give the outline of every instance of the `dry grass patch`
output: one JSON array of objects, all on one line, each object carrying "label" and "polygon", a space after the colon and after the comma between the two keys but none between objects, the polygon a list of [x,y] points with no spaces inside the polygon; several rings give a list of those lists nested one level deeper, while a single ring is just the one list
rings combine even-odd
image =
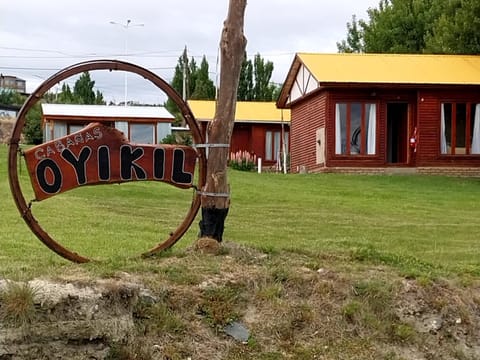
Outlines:
[{"label": "dry grass patch", "polygon": [[0,143],[2,143],[6,144],[10,138],[15,124],[16,119],[11,117],[0,117]]},{"label": "dry grass patch", "polygon": [[3,290],[0,290],[0,322],[8,326],[17,327],[25,327],[33,321],[35,317],[35,298],[36,290],[27,283],[17,283],[9,280]]},{"label": "dry grass patch", "polygon": [[[135,331],[122,341],[108,345],[110,359],[230,359],[344,359],[407,360],[415,358],[444,360],[459,359],[472,360],[480,358],[480,301],[480,281],[472,278],[468,287],[458,285],[452,281],[430,279],[426,281],[405,278],[396,271],[386,266],[378,267],[361,261],[349,264],[356,272],[349,271],[344,258],[310,253],[288,252],[267,252],[226,242],[221,255],[205,255],[191,249],[180,254],[172,253],[148,261],[148,267],[156,272],[118,273],[104,300],[114,303],[134,299],[122,290],[122,280],[131,283],[134,278],[141,290],[133,302],[132,315]],[[233,321],[241,323],[248,329],[250,336],[246,344],[232,339],[223,329]],[[441,326],[432,327],[432,319]]]}]

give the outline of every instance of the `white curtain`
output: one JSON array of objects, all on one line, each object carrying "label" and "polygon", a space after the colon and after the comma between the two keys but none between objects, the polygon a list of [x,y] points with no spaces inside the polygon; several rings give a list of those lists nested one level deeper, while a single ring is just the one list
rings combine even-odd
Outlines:
[{"label": "white curtain", "polygon": [[266,131],[265,146],[265,160],[273,160],[272,151],[272,132],[270,131]]},{"label": "white curtain", "polygon": [[475,105],[474,123],[473,128],[473,132],[471,148],[471,154],[480,154],[480,104]]},{"label": "white curtain", "polygon": [[341,134],[340,115],[340,105],[336,103],[335,114],[335,153],[338,154],[342,154],[341,141]]},{"label": "white curtain", "polygon": [[440,133],[441,141],[441,154],[447,154],[446,136],[445,133],[445,109],[444,111],[445,104],[442,104],[441,107],[441,130],[440,128],[441,135]]},{"label": "white curtain", "polygon": [[367,154],[375,154],[376,150],[376,104],[370,104],[370,108],[368,116],[368,120],[367,139],[368,139],[367,146]]},{"label": "white curtain", "polygon": [[278,132],[274,132],[274,147],[273,160],[279,160],[280,158],[280,152],[281,132],[277,131]]}]

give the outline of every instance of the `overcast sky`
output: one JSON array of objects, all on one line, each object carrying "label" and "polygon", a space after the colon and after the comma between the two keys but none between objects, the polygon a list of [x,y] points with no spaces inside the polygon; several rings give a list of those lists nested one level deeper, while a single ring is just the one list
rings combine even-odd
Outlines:
[{"label": "overcast sky", "polygon": [[[168,82],[172,79],[175,66],[185,46],[199,64],[204,54],[208,59],[212,80],[216,79],[218,46],[222,28],[227,12],[228,0],[135,0],[48,0],[42,1],[20,0],[11,1],[1,0],[0,5],[0,73],[17,76],[27,81],[27,91],[33,91],[41,82],[61,69],[85,60],[100,59],[119,59],[131,62],[151,70]],[[295,52],[337,52],[336,43],[346,37],[346,24],[354,13],[359,18],[366,18],[366,9],[377,6],[380,0],[249,0],[246,8],[244,33],[247,38],[247,54],[251,57],[258,53],[265,59],[274,62],[273,82],[283,83]],[[124,73],[97,71],[91,73],[97,87],[108,100],[119,102],[124,100]],[[128,74],[128,99],[151,103],[164,103],[164,94],[134,74]],[[75,77],[66,81],[73,85]],[[124,25],[130,20],[128,30]]]}]

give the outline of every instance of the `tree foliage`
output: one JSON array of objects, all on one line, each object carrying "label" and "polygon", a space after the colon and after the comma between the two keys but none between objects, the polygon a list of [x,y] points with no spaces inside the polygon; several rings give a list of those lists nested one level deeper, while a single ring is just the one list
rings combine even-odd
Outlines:
[{"label": "tree foliage", "polygon": [[73,94],[68,84],[64,83],[62,86],[62,91],[58,94],[57,101],[59,103],[70,104],[75,103],[74,95]]},{"label": "tree foliage", "polygon": [[96,99],[96,95],[94,89],[95,81],[92,80],[88,71],[81,74],[79,78],[75,83],[73,92],[73,96],[75,103],[82,104],[95,104]]},{"label": "tree foliage", "polygon": [[[36,103],[28,112],[25,117],[25,125],[23,131],[25,137],[25,141],[30,144],[40,144],[43,140],[43,136],[41,126],[41,112],[40,103]],[[22,106],[26,99],[26,96],[21,94],[16,91],[7,89],[2,89],[0,92],[0,104],[7,105]]]},{"label": "tree foliage", "polygon": [[432,31],[426,36],[426,46],[428,51],[434,53],[467,54],[480,54],[480,2],[477,0],[455,0],[446,2],[443,6],[436,5],[437,20],[432,27]]},{"label": "tree foliage", "polygon": [[199,68],[195,71],[195,80],[194,89],[191,98],[196,100],[203,99],[214,99],[216,90],[213,81],[209,77],[209,65],[207,61],[205,56],[203,56],[202,61]]},{"label": "tree foliage", "polygon": [[[62,83],[62,88],[60,92],[55,94],[50,92],[46,93],[41,101],[51,103],[74,104],[105,104],[103,94],[98,90],[94,91],[95,81],[91,80],[89,72],[84,72],[75,83],[73,93],[67,83]],[[42,115],[40,102],[37,102],[29,111],[26,115],[25,120],[25,125],[23,133],[27,142],[31,144],[39,144],[43,141],[42,126],[41,121]],[[25,102],[26,97],[14,91],[0,91],[0,103],[7,105],[21,105]]]},{"label": "tree foliage", "polygon": [[271,77],[273,72],[274,66],[271,61],[265,61],[260,54],[256,54],[253,60],[248,60],[246,55],[246,53],[242,64],[237,95],[237,99],[241,101],[273,101],[278,93],[276,84],[271,83]]},{"label": "tree foliage", "polygon": [[40,103],[37,102],[28,112],[25,117],[25,125],[23,131],[24,136],[27,143],[37,145],[43,143],[43,134],[41,122],[41,116],[42,116]]},{"label": "tree foliage", "polygon": [[94,104],[99,105],[105,105],[106,102],[105,101],[103,97],[103,95],[97,88],[95,95],[95,97]]},{"label": "tree foliage", "polygon": [[[185,96],[185,100],[214,100],[216,96],[216,87],[214,83],[210,78],[209,63],[204,55],[199,67],[193,57],[189,59],[186,47],[177,62],[172,80],[170,84],[178,93]],[[274,66],[271,61],[265,61],[259,53],[255,55],[253,61],[248,59],[245,53],[241,69],[240,77],[237,94],[237,100],[242,101],[274,101],[278,97],[281,87],[276,85],[271,82],[271,77],[273,72]],[[177,125],[181,120],[180,113],[175,103],[169,98],[165,104],[166,109],[175,116]]]},{"label": "tree foliage", "polygon": [[103,105],[106,103],[103,96],[103,93],[94,89],[95,85],[95,81],[91,79],[89,71],[82,73],[75,83],[72,91],[70,87],[67,83],[63,83],[60,92],[54,94],[50,93],[45,94],[44,97],[45,101],[52,103],[69,104],[78,104],[93,105],[91,104]]},{"label": "tree foliage", "polygon": [[0,104],[5,105],[13,105],[20,106],[22,105],[26,98],[25,96],[16,91],[8,89],[0,89]]},{"label": "tree foliage", "polygon": [[254,88],[253,79],[253,65],[251,61],[247,59],[247,54],[245,53],[242,65],[240,74],[239,85],[237,95],[237,99],[241,101],[253,101],[254,96],[253,95],[253,86]]},{"label": "tree foliage", "polygon": [[[204,55],[199,68],[197,67],[196,60],[192,57],[189,61],[187,48],[185,48],[176,65],[173,78],[170,84],[178,93],[185,97],[185,100],[193,99],[200,100],[211,100],[215,99],[215,94],[216,90],[213,82],[209,77],[209,65]],[[177,124],[181,119],[180,113],[175,103],[170,99],[168,99],[165,104],[166,109],[175,116]]]},{"label": "tree foliage", "polygon": [[358,20],[354,14],[351,21],[347,23],[347,38],[337,43],[338,52],[393,53],[431,53],[464,54],[480,54],[480,2],[476,0],[380,0],[378,7],[367,9],[368,20]]},{"label": "tree foliage", "polygon": [[359,28],[360,26],[357,21],[356,15],[352,15],[352,22],[347,22],[347,39],[337,43],[337,47],[339,52],[346,53],[358,53],[362,52],[363,48],[364,48],[362,34]]}]

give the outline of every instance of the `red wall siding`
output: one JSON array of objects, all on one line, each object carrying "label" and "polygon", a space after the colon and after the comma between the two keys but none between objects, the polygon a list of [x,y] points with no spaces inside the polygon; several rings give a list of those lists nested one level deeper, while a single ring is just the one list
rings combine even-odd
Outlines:
[{"label": "red wall siding", "polygon": [[[304,166],[307,171],[314,171],[324,166],[316,164],[316,130],[325,125],[326,114],[327,96],[324,91],[303,101],[293,106],[291,110],[291,125],[290,146],[291,150],[290,159],[290,167],[292,172],[299,172]],[[328,142],[326,134],[326,142]]]},{"label": "red wall siding", "polygon": [[416,157],[416,166],[425,166],[434,165],[435,160],[438,158],[440,150],[440,103],[438,97],[438,95],[431,91],[421,91],[418,96],[417,125],[418,139]]},{"label": "red wall siding", "polygon": [[[332,88],[316,93],[292,105],[291,114],[291,172],[297,172],[304,168],[308,171],[327,171],[327,168],[338,169],[343,167],[380,169],[388,166],[387,161],[387,103],[405,103],[409,104],[408,137],[413,133],[413,129],[417,126],[417,151],[408,150],[407,164],[392,164],[396,166],[402,166],[409,165],[417,167],[424,172],[426,167],[437,167],[436,172],[440,168],[450,166],[461,168],[480,167],[480,155],[457,156],[440,154],[440,103],[445,102],[467,102],[480,103],[480,93],[476,87],[452,87],[448,89],[420,88],[390,88],[386,86],[367,88]],[[339,156],[335,154],[335,102],[354,102],[352,101],[373,102],[377,103],[377,155],[365,156]],[[326,155],[326,165],[316,164],[316,130],[325,125]]]},{"label": "red wall siding", "polygon": [[[230,152],[243,151],[247,151],[257,156],[257,158],[262,158],[262,165],[269,166],[275,164],[277,161],[269,161],[265,160],[265,135],[266,131],[278,132],[282,130],[281,124],[235,124],[233,130],[230,148]],[[284,131],[289,132],[290,128],[288,124],[284,124]]]},{"label": "red wall siding", "polygon": [[235,124],[233,129],[232,136],[230,146],[230,151],[232,152],[243,151],[245,150],[251,153],[252,149],[251,144],[252,134],[252,130],[251,126],[245,125],[239,125]]},{"label": "red wall siding", "polygon": [[[327,130],[328,134],[327,149],[327,167],[356,167],[360,166],[371,167],[375,167],[384,166],[386,157],[385,150],[386,116],[386,106],[383,102],[391,97],[390,91],[373,90],[369,89],[349,90],[340,89],[342,90],[332,90],[329,98],[328,109],[328,115]],[[375,103],[377,107],[377,149],[375,155],[361,156],[340,156],[335,154],[335,104],[339,102],[357,102]],[[406,98],[405,94],[402,98]]]},{"label": "red wall siding", "polygon": [[261,125],[253,125],[252,128],[251,153],[252,151],[256,156],[261,158],[264,159],[265,157],[265,128]]},{"label": "red wall siding", "polygon": [[468,166],[472,166],[476,167],[480,166],[480,155],[470,155],[466,156],[456,155],[444,155],[440,154],[440,134],[441,102],[469,102],[480,103],[480,94],[478,91],[460,90],[451,89],[453,90],[425,90],[419,91],[418,102],[418,125],[419,133],[416,166],[457,166],[461,167]]},{"label": "red wall siding", "polygon": [[[410,104],[411,116],[415,116],[415,91],[384,89],[332,89],[314,95],[292,106],[291,165],[292,172],[298,172],[303,165],[309,171],[322,171],[327,167],[381,167],[386,165],[386,111],[388,102],[402,102]],[[353,102],[359,101],[377,104],[377,148],[376,155],[360,156],[340,156],[335,154],[335,103],[340,102]],[[316,131],[320,126],[325,126],[326,148],[326,165],[316,165],[316,146],[315,141]]]}]

